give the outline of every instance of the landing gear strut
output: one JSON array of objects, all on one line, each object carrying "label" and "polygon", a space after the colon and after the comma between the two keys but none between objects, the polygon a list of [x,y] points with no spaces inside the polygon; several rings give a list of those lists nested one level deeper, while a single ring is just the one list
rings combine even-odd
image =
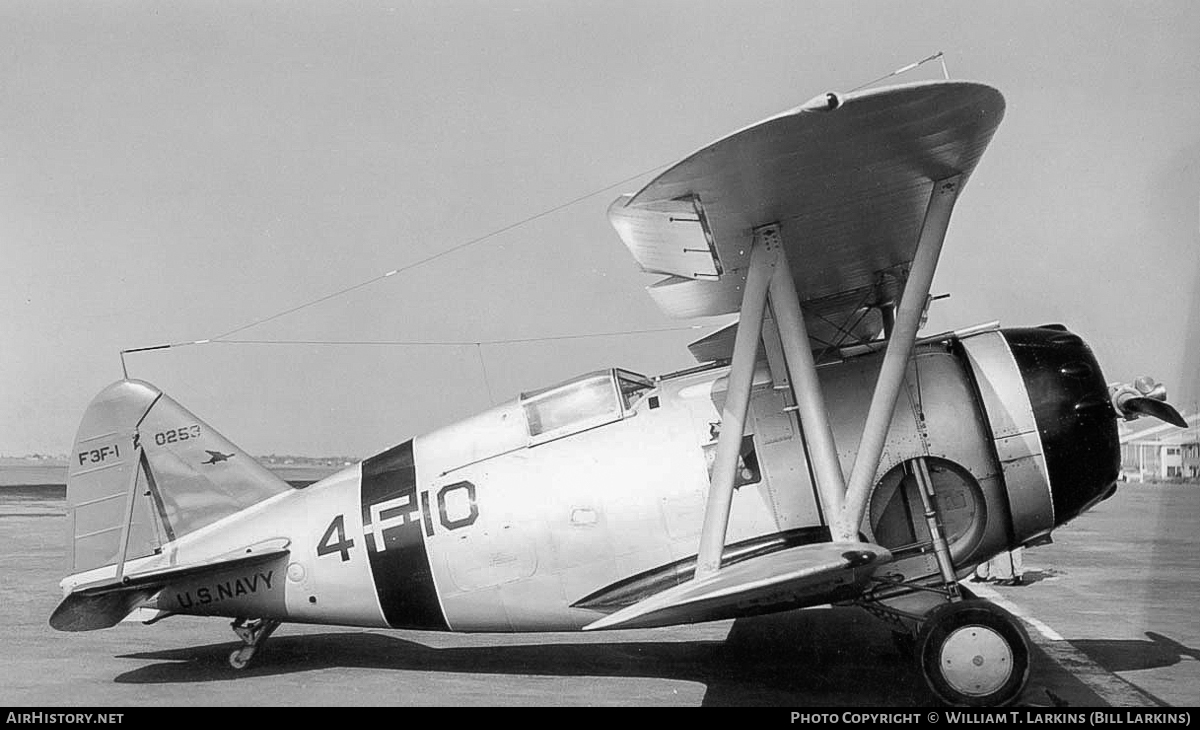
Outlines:
[{"label": "landing gear strut", "polygon": [[951,706],[1004,706],[1016,700],[1024,689],[1029,676],[1029,639],[1020,621],[996,604],[977,598],[963,587],[963,598],[956,598],[943,588],[913,584],[887,583],[887,596],[876,595],[858,605],[893,625],[892,639],[899,653],[913,662],[929,688],[940,701]]},{"label": "landing gear strut", "polygon": [[1029,676],[1029,639],[1020,622],[1001,607],[977,597],[958,581],[958,574],[940,518],[933,480],[924,456],[906,462],[900,488],[919,497],[928,538],[920,533],[921,522],[914,509],[905,518],[910,524],[892,523],[891,528],[906,527],[917,540],[913,545],[898,545],[899,554],[886,575],[876,576],[877,587],[865,594],[859,605],[893,624],[893,639],[900,654],[911,657],[933,694],[941,701],[952,706],[1003,706],[1016,700],[1024,689]]},{"label": "landing gear strut", "polygon": [[233,651],[229,656],[228,660],[230,665],[233,669],[240,670],[246,668],[257,650],[280,624],[280,621],[268,619],[256,619],[250,620],[238,617],[230,626],[244,643],[242,647]]}]

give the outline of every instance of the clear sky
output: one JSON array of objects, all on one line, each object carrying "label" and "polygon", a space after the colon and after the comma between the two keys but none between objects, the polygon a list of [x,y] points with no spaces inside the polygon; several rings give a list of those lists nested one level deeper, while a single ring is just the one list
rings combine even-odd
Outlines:
[{"label": "clear sky", "polygon": [[[1149,373],[1165,381],[1175,403],[1190,412],[1200,393],[1200,8],[1195,2],[610,2],[63,2],[6,0],[0,14],[0,453],[67,452],[80,415],[95,392],[120,377],[119,349],[214,336],[435,254],[687,154],[721,135],[829,90],[846,90],[940,50],[953,77],[988,82],[1006,94],[1007,116],[957,206],[933,292],[953,295],[937,304],[926,333],[997,319],[1010,326],[1064,321],[1093,345],[1110,381]],[[203,345],[129,356],[130,375],[154,382],[249,452],[365,455],[528,390],[595,368],[617,365],[652,374],[692,365],[684,345],[707,330],[473,347]],[[641,273],[604,218],[609,201],[649,180],[644,177],[422,266],[237,335],[249,339],[481,341],[706,324],[668,320],[642,290],[656,278]],[[931,63],[903,80],[937,77],[941,70]]]}]

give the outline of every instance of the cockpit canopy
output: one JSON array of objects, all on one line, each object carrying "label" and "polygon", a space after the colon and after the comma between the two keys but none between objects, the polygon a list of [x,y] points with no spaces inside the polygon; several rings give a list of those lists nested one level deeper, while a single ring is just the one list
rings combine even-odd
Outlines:
[{"label": "cockpit canopy", "polygon": [[633,413],[636,403],[655,387],[654,382],[645,376],[625,370],[613,368],[584,374],[550,387],[522,394],[519,399],[527,421],[531,446],[618,421]]}]

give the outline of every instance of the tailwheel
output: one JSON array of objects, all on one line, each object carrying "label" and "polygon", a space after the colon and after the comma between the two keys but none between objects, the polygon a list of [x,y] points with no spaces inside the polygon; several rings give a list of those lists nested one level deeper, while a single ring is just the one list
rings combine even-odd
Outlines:
[{"label": "tailwheel", "polygon": [[1003,706],[1015,701],[1025,687],[1029,674],[1029,648],[1027,634],[1016,618],[995,604],[977,598],[941,605],[926,616],[916,641],[916,658],[921,672],[931,690],[941,701],[954,706]]},{"label": "tailwheel", "polygon": [[233,651],[229,656],[228,661],[232,668],[238,670],[244,669],[248,665],[253,653],[254,649],[249,647],[245,647]]},{"label": "tailwheel", "polygon": [[230,654],[228,660],[231,667],[237,670],[242,670],[248,666],[256,651],[266,640],[280,624],[280,621],[268,619],[260,619],[250,620],[238,618],[231,625],[232,629],[245,644]]}]

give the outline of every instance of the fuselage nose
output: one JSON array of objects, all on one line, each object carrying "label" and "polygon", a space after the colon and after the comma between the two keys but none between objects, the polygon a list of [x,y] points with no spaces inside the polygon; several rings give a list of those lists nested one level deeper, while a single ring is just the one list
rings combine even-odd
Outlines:
[{"label": "fuselage nose", "polygon": [[1053,502],[1055,527],[1069,521],[1111,493],[1120,470],[1120,451],[1115,414],[1109,401],[1106,381],[1092,352],[1082,339],[1059,325],[1002,330],[1017,363],[1030,398],[1045,457]]}]

